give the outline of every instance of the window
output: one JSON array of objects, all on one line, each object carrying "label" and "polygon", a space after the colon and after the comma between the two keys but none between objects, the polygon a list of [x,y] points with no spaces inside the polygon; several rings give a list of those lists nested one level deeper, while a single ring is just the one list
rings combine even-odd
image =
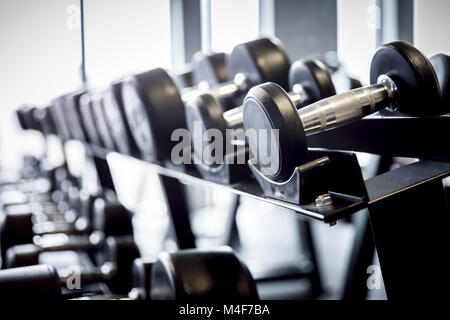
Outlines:
[{"label": "window", "polygon": [[259,34],[259,0],[211,0],[211,49],[218,52],[222,51],[227,52],[231,51],[234,46],[239,43],[255,39]]},{"label": "window", "polygon": [[170,1],[164,0],[98,0],[85,2],[86,67],[88,79],[93,86],[107,86],[111,81],[119,78],[126,74],[143,71],[157,67],[169,68],[171,63],[170,44]]}]

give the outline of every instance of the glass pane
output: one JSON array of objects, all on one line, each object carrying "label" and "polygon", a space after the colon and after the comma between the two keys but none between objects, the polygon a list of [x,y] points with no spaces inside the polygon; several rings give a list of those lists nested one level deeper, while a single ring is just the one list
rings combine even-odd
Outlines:
[{"label": "glass pane", "polygon": [[112,81],[128,73],[138,72],[157,67],[170,67],[171,58],[170,51],[170,1],[164,0],[132,0],[126,1],[118,0],[85,1],[86,64],[87,75],[91,85],[98,86],[106,85]]},{"label": "glass pane", "polygon": [[16,0],[0,0],[0,78],[1,96],[0,100],[1,138],[1,156],[5,166],[15,166],[20,165],[21,155],[25,152],[36,152],[40,149],[37,143],[40,139],[38,134],[21,132],[12,113],[19,104],[26,102],[44,104],[55,96],[77,88],[81,83],[79,74],[81,58],[81,48],[78,0],[42,0],[38,1]]},{"label": "glass pane", "polygon": [[211,46],[213,51],[220,51],[229,52],[236,44],[254,39],[258,36],[259,32],[259,0],[248,0],[244,1],[240,0],[211,0]]}]

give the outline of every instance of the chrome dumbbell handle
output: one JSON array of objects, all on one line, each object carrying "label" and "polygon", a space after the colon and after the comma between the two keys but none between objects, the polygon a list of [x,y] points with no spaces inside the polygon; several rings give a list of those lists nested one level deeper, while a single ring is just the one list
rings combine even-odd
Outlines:
[{"label": "chrome dumbbell handle", "polygon": [[244,92],[248,87],[249,85],[247,77],[244,74],[240,73],[235,76],[233,80],[224,83],[216,84],[212,87],[207,83],[205,82],[198,83],[200,84],[196,87],[190,88],[183,90],[182,95],[182,101],[189,101],[190,99],[198,94],[198,92],[207,91],[209,90],[214,96],[220,99],[225,99],[233,96],[240,92]]},{"label": "chrome dumbbell handle", "polygon": [[324,99],[298,110],[298,114],[302,122],[305,133],[309,135],[315,133],[327,130],[362,118],[381,109],[388,107],[395,109],[398,95],[398,90],[393,81],[388,76],[380,76],[377,84],[356,89]]},{"label": "chrome dumbbell handle", "polygon": [[64,240],[53,243],[46,243],[45,241],[41,241],[41,239],[39,236],[35,237],[34,242],[35,246],[42,252],[58,251],[69,250],[85,250],[93,248],[97,248],[101,246],[104,242],[104,238],[102,234],[97,232],[93,232],[90,236],[67,236]]},{"label": "chrome dumbbell handle", "polygon": [[[224,118],[228,128],[236,129],[243,127],[243,105],[231,109],[223,113],[223,118]],[[297,108],[302,107],[308,99],[307,93],[303,89],[301,85],[296,86],[298,87],[294,86],[294,91],[289,93],[288,93],[291,100]]]}]

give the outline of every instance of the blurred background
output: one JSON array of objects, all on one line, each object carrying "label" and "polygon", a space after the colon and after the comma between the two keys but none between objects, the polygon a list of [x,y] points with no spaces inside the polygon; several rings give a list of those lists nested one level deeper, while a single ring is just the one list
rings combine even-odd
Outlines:
[{"label": "blurred background", "polygon": [[[85,68],[90,87],[103,88],[123,75],[161,67],[177,72],[182,72],[196,51],[230,51],[236,44],[264,35],[277,37],[287,50],[291,61],[308,56],[336,52],[343,71],[367,85],[370,61],[376,46],[394,40],[405,40],[413,43],[427,55],[450,52],[450,40],[441,37],[450,26],[450,2],[446,0],[245,0],[84,0]],[[0,163],[4,170],[19,168],[23,154],[31,152],[38,156],[44,152],[44,142],[38,133],[20,131],[13,113],[14,109],[22,102],[44,104],[55,96],[80,88],[82,50],[80,4],[79,0],[0,0]],[[255,273],[267,264],[296,262],[302,258],[301,229],[301,218],[293,212],[242,197],[237,205],[236,222],[240,253]],[[163,250],[176,250],[176,242],[167,237],[170,224],[163,196],[156,173],[138,161],[118,154],[111,154],[109,160],[119,198],[123,204],[135,211],[134,223],[138,242],[144,254],[154,255]],[[325,290],[322,299],[340,298],[355,232],[354,224],[340,223],[333,227],[312,221],[312,233],[318,254],[319,268]],[[191,220],[200,248],[223,244],[230,218],[234,220],[233,206],[237,204],[234,196],[219,189],[191,186],[187,190],[192,211]],[[288,285],[282,281],[268,283],[260,288],[262,297],[299,299],[304,288],[303,279],[290,279]],[[66,147],[73,149],[69,165],[74,174],[80,174],[86,169],[82,147],[74,143]],[[371,176],[376,157],[361,154],[359,158],[366,175]],[[386,295],[382,287],[369,291],[369,299],[383,299]]]}]

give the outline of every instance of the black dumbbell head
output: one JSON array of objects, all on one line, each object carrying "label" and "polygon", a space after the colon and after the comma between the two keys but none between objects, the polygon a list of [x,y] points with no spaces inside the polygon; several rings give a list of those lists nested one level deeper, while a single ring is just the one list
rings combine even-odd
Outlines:
[{"label": "black dumbbell head", "polygon": [[209,86],[213,86],[229,80],[229,76],[227,67],[226,62],[227,57],[225,53],[216,53],[206,54],[202,52],[197,52],[192,59],[192,72],[194,84],[197,85],[203,82],[208,84]]},{"label": "black dumbbell head", "polygon": [[296,89],[293,87],[300,84],[308,95],[308,103],[312,103],[327,97],[335,95],[336,91],[332,81],[331,76],[326,67],[320,60],[298,60],[292,64],[289,73],[289,85],[291,90]]},{"label": "black dumbbell head", "polygon": [[158,260],[153,264],[151,283],[151,299],[158,300],[214,300],[233,299],[254,300],[258,299],[255,283],[247,268],[239,258],[230,250],[222,250],[203,251],[195,250],[184,250],[174,253],[165,253],[160,255]]},{"label": "black dumbbell head", "polygon": [[32,242],[27,244],[16,245],[9,248],[6,253],[5,268],[12,268],[28,266],[39,264],[39,250]]},{"label": "black dumbbell head", "polygon": [[112,138],[110,130],[106,120],[105,113],[104,102],[104,98],[105,92],[99,92],[91,95],[91,101],[90,105],[94,123],[96,127],[98,135],[101,141],[101,145],[106,149],[113,151],[116,149],[113,138]]},{"label": "black dumbbell head", "polygon": [[17,119],[20,126],[22,130],[27,130],[29,129],[28,126],[24,112],[24,106],[19,106],[21,107],[17,108],[16,113]]},{"label": "black dumbbell head", "polygon": [[93,230],[102,232],[105,237],[112,236],[133,235],[132,213],[126,208],[122,205],[117,203],[108,203],[102,198],[97,198],[94,202]]},{"label": "black dumbbell head", "polygon": [[[191,139],[194,144],[194,152],[199,159],[202,159],[202,153],[206,146],[211,143],[211,139],[205,139],[204,135],[206,130],[219,130],[224,138],[226,134],[227,125],[223,116],[223,109],[220,102],[216,99],[212,93],[205,92],[204,93],[193,96],[186,104],[185,112],[187,125],[191,135]],[[197,145],[196,147],[195,141],[202,141],[202,148],[200,151]]]},{"label": "black dumbbell head", "polygon": [[137,155],[137,147],[128,124],[126,118],[122,95],[122,81],[117,81],[112,83],[106,92],[104,97],[105,117],[111,131],[111,135],[119,152],[124,154],[133,155]]},{"label": "black dumbbell head", "polygon": [[9,248],[15,245],[29,243],[31,243],[33,238],[32,225],[32,212],[28,205],[14,205],[6,208],[4,213],[0,215],[0,238],[1,256],[4,265],[6,261],[6,253]]},{"label": "black dumbbell head", "polygon": [[23,104],[16,110],[16,114],[20,127],[24,130],[36,130],[40,131],[40,128],[38,124],[37,124],[33,115],[34,111],[37,109],[35,106],[28,104]]},{"label": "black dumbbell head", "polygon": [[65,106],[66,96],[64,95],[54,99],[50,109],[57,128],[58,136],[63,140],[68,140],[73,138],[69,129],[69,125],[66,118],[65,111]]},{"label": "black dumbbell head", "polygon": [[195,84],[193,78],[193,72],[189,65],[187,66],[185,70],[180,73],[174,74],[172,74],[174,81],[179,89],[183,89],[193,87]]},{"label": "black dumbbell head", "polygon": [[249,82],[249,87],[266,82],[274,82],[278,84],[286,90],[289,90],[288,85],[288,78],[290,63],[286,53],[280,45],[267,38],[261,38],[256,40],[237,45],[232,51],[229,57],[229,62],[230,78],[233,79],[236,75],[240,73],[244,74]]},{"label": "black dumbbell head", "polygon": [[375,53],[372,59],[370,71],[370,80],[372,84],[376,84],[380,75],[388,75],[395,83],[398,89],[399,98],[398,111],[417,116],[429,116],[441,114],[439,101],[440,91],[437,78],[433,67],[428,59],[417,49],[408,42],[398,41],[383,45]]},{"label": "black dumbbell head", "polygon": [[110,289],[115,293],[127,294],[131,290],[132,284],[132,268],[134,260],[140,257],[140,251],[132,236],[122,236],[118,237],[108,237],[106,240],[106,260],[114,265],[116,269],[115,272],[109,282]]},{"label": "black dumbbell head", "polygon": [[64,114],[68,128],[71,134],[71,137],[80,141],[87,141],[86,136],[87,136],[86,131],[81,120],[80,106],[79,102],[82,95],[86,94],[86,91],[77,91],[66,95],[64,101],[63,106],[64,110]]},{"label": "black dumbbell head", "polygon": [[45,135],[56,135],[57,133],[55,123],[52,115],[49,109],[49,107],[45,107],[43,108],[36,108],[33,113],[34,118],[39,127],[41,132]]},{"label": "black dumbbell head", "polygon": [[429,59],[434,68],[439,83],[441,96],[440,103],[441,101],[441,107],[442,113],[450,113],[450,56],[443,54],[436,54]]},{"label": "black dumbbell head", "polygon": [[30,266],[5,270],[0,271],[0,299],[9,301],[14,300],[40,299],[57,298],[61,298],[61,285],[59,277],[55,268],[49,265],[33,265],[35,266]]},{"label": "black dumbbell head", "polygon": [[80,110],[81,120],[86,131],[86,137],[88,142],[96,146],[103,147],[97,128],[97,124],[94,120],[94,116],[92,108],[92,95],[89,93],[84,93],[80,98],[79,105],[80,103]]},{"label": "black dumbbell head", "polygon": [[165,70],[159,68],[128,77],[123,85],[123,95],[124,105],[129,126],[139,150],[144,158],[154,160],[161,160],[170,159],[170,155],[172,148],[177,143],[171,140],[171,136],[174,130],[182,128],[186,128],[186,124],[184,114],[184,105],[182,101],[177,87],[173,80]]},{"label": "black dumbbell head", "polygon": [[307,143],[303,125],[298,115],[296,108],[286,92],[278,85],[274,83],[266,83],[251,88],[244,101],[244,126],[246,133],[250,150],[255,158],[257,158],[262,172],[275,181],[286,181],[293,173],[293,169],[298,165],[306,162],[307,158]]}]

